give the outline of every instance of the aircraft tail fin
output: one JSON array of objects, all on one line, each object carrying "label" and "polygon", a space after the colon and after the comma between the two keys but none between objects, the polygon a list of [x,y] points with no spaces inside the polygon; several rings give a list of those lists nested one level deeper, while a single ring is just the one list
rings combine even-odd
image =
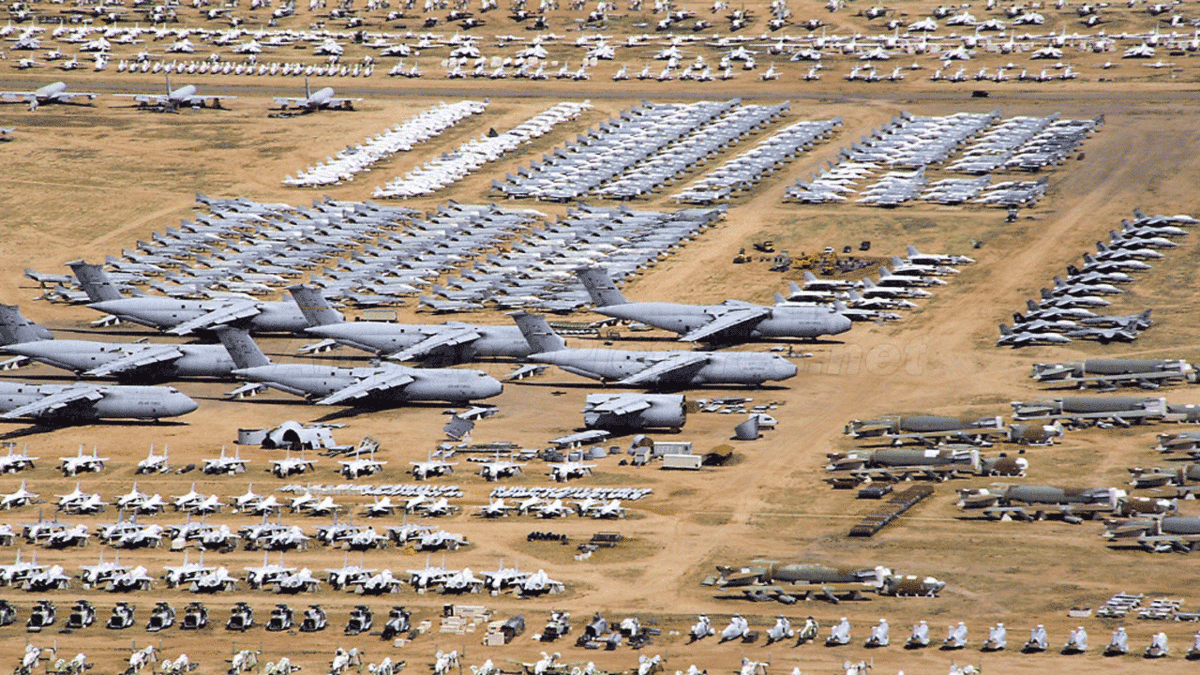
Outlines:
[{"label": "aircraft tail fin", "polygon": [[89,298],[90,302],[98,302],[121,299],[122,295],[99,265],[90,264],[80,260],[67,263],[72,270]]},{"label": "aircraft tail fin", "polygon": [[291,286],[287,289],[300,309],[310,327],[340,323],[344,321],[342,313],[332,308],[328,303],[320,289],[300,284]]},{"label": "aircraft tail fin", "polygon": [[543,353],[561,350],[565,348],[565,340],[553,331],[543,315],[532,314],[522,311],[518,311],[510,314],[534,353]]},{"label": "aircraft tail fin", "polygon": [[788,284],[790,293],[795,294],[803,291],[803,289],[793,281],[789,281]]},{"label": "aircraft tail fin", "polygon": [[919,250],[914,246],[910,245],[906,247],[906,251],[909,257],[914,257],[920,255]]},{"label": "aircraft tail fin", "polygon": [[245,329],[228,327],[217,331],[218,337],[239,369],[271,365],[270,361]]},{"label": "aircraft tail fin", "polygon": [[0,304],[0,341],[4,344],[12,344],[50,340],[54,337],[50,331],[25,317],[20,313],[18,305],[10,305]]},{"label": "aircraft tail fin", "polygon": [[1005,324],[999,324],[999,330],[1001,335],[1008,336],[1013,334],[1012,330]]},{"label": "aircraft tail fin", "polygon": [[576,275],[584,285],[596,306],[601,307],[613,305],[627,304],[627,300],[618,289],[607,272],[601,268],[595,267],[580,267],[575,270]]},{"label": "aircraft tail fin", "polygon": [[1036,302],[1031,299],[1027,299],[1027,309],[1031,312],[1036,312],[1039,308]]},{"label": "aircraft tail fin", "polygon": [[787,302],[787,298],[786,298],[780,293],[776,292],[774,295],[774,299],[776,304],[782,304]]}]

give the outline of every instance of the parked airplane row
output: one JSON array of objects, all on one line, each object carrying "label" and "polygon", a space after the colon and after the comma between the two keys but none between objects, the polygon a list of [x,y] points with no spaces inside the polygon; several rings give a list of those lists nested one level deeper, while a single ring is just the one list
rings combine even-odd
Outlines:
[{"label": "parked airplane row", "polygon": [[[236,96],[220,95],[201,96],[193,84],[172,89],[168,74],[164,89],[161,93],[118,94],[114,96],[133,98],[138,107],[173,112],[186,108],[222,107],[222,101],[236,99]],[[68,91],[66,83],[59,81],[42,86],[36,90],[20,91],[0,91],[0,102],[15,102],[26,103],[31,110],[37,110],[42,104],[67,104],[78,105],[75,99],[86,99],[90,102],[99,97],[98,93]],[[283,109],[292,108],[302,112],[312,112],[323,109],[352,109],[352,103],[363,99],[335,97],[332,87],[324,87],[313,93],[306,78],[304,97],[276,97],[274,102]]]},{"label": "parked airplane row", "polygon": [[1042,289],[1042,301],[1028,300],[1029,312],[1014,315],[1014,326],[1000,325],[1001,336],[996,345],[1018,346],[1064,344],[1076,339],[1094,340],[1106,344],[1112,342],[1131,342],[1137,339],[1138,333],[1151,325],[1150,309],[1134,315],[1118,316],[1096,314],[1092,309],[1111,305],[1102,295],[1118,295],[1125,292],[1119,285],[1131,283],[1134,279],[1129,273],[1149,270],[1150,266],[1146,261],[1164,258],[1157,249],[1179,246],[1173,239],[1186,235],[1185,227],[1200,222],[1189,216],[1148,216],[1135,209],[1135,221],[1122,221],[1122,232],[1110,231],[1110,243],[1097,242],[1097,254],[1083,254],[1084,264],[1081,269],[1069,264],[1067,279],[1054,277],[1054,289]]}]

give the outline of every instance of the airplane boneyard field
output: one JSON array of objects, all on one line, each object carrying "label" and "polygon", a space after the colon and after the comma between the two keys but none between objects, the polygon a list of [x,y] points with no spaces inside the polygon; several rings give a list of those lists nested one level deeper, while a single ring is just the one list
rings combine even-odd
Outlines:
[{"label": "airplane boneyard field", "polygon": [[[627,203],[634,211],[676,211],[671,195],[791,123],[840,117],[842,126],[729,201],[726,216],[620,285],[629,301],[713,304],[732,299],[769,307],[791,281],[804,286],[803,262],[821,278],[824,255],[840,280],[878,279],[908,247],[974,258],[891,322],[856,321],[850,330],[810,341],[752,342],[724,349],[773,352],[795,363],[797,375],[759,388],[711,385],[685,391],[688,400],[750,397],[744,413],[689,412],[680,432],[650,431],[655,441],[690,441],[696,454],[732,444],[733,461],[691,473],[626,462],[633,433],[588,444],[620,446],[621,455],[583,459],[593,469],[564,483],[551,482],[549,462],[526,458],[519,474],[488,482],[478,469],[495,451],[455,454],[453,472],[416,481],[411,472],[445,441],[446,404],[434,402],[379,409],[315,405],[275,389],[233,401],[225,395],[244,383],[197,378],[169,382],[200,405],[196,411],[156,423],[120,420],[49,428],[5,420],[5,439],[39,459],[35,467],[0,478],[6,496],[24,486],[39,497],[0,513],[18,536],[0,551],[0,566],[32,557],[73,577],[65,590],[2,589],[17,621],[0,629],[0,664],[19,665],[27,644],[58,648],[57,659],[83,652],[98,672],[124,671],[132,649],[153,645],[171,661],[185,653],[201,674],[225,672],[237,651],[251,648],[263,665],[285,656],[308,672],[327,672],[338,648],[357,648],[366,664],[407,661],[407,670],[425,671],[453,649],[465,668],[490,660],[506,671],[558,651],[561,663],[615,671],[635,669],[640,655],[663,655],[666,670],[739,671],[744,658],[768,663],[765,672],[840,672],[844,661],[872,660],[875,672],[945,672],[951,661],[1011,674],[1075,670],[1183,672],[1193,624],[1098,617],[1098,608],[1119,591],[1182,601],[1184,614],[1198,602],[1189,555],[1146,552],[1135,539],[1104,539],[1106,512],[1033,523],[958,508],[959,490],[1004,491],[993,483],[1124,489],[1131,497],[1169,499],[1176,487],[1131,487],[1129,467],[1181,468],[1180,455],[1158,454],[1155,435],[1189,430],[1173,421],[1105,418],[1097,427],[1066,420],[1051,444],[996,442],[979,453],[1028,459],[1025,476],[964,475],[950,482],[922,481],[935,491],[871,538],[847,536],[853,525],[884,505],[827,485],[826,454],[889,447],[891,438],[845,436],[846,423],[898,414],[1013,420],[1010,403],[1070,396],[1029,378],[1032,365],[1103,357],[1198,360],[1195,264],[1200,238],[1189,234],[1111,301],[1103,314],[1133,315],[1152,308],[1153,325],[1132,344],[1088,342],[998,350],[995,329],[1134,213],[1198,215],[1193,177],[1200,174],[1188,54],[1161,57],[1179,63],[1180,78],[1138,64],[1076,49],[1061,57],[1084,77],[1055,83],[1009,82],[960,85],[929,81],[934,59],[901,83],[846,83],[847,54],[824,80],[802,82],[807,66],[776,56],[779,79],[763,81],[755,70],[725,82],[611,82],[605,69],[589,82],[443,79],[445,48],[420,59],[424,79],[338,79],[337,95],[360,99],[351,111],[268,118],[274,98],[299,95],[298,80],[196,74],[203,95],[237,96],[219,108],[153,116],[106,95],[161,90],[156,75],[82,69],[66,76],[71,90],[102,93],[93,106],[0,107],[0,127],[13,127],[0,170],[0,299],[64,339],[180,344],[184,340],[132,324],[92,326],[100,315],[84,306],[35,300],[44,290],[22,271],[69,274],[68,261],[98,262],[208,211],[195,194],[309,208],[314,199],[369,201],[375,188],[493,130],[501,134],[561,101],[590,101],[591,106],[428,197],[380,204],[432,211],[452,201],[541,211],[533,231],[549,227],[576,204],[505,198],[491,186],[637,105],[742,98],[747,105],[792,103],[787,111],[657,191]],[[785,201],[785,191],[906,111],[918,117],[991,112],[1105,121],[1060,163],[1035,173],[997,171],[991,181],[1048,179],[1042,199],[1007,223],[1005,209],[914,200],[887,210],[842,201],[811,205]],[[215,546],[202,561],[239,579],[234,590],[201,595],[167,584],[165,568],[201,560],[195,543],[120,551],[120,563],[155,577],[148,590],[113,592],[83,586],[81,568],[116,559],[117,549],[98,540],[100,525],[118,521],[117,499],[136,488],[169,504],[192,491],[227,504],[203,522],[237,531],[265,519],[228,505],[248,490],[283,504],[278,520],[312,538],[306,548],[282,552],[282,564],[323,579],[317,591],[289,595],[246,582],[247,568],[262,567],[264,551]],[[536,451],[581,428],[588,393],[639,393],[554,368],[505,385],[470,432],[473,445],[508,441]],[[329,422],[337,444],[376,439],[383,471],[351,481],[339,474],[342,459],[306,451],[312,470],[282,479],[269,472],[286,451],[237,445],[246,472],[205,475],[204,460],[233,454],[239,429],[273,428],[288,420]],[[282,179],[444,101],[488,99],[488,107],[343,182],[313,190],[284,187]],[[846,591],[856,583],[834,573],[811,589],[766,575],[757,588],[778,587],[796,603],[751,602],[738,584],[701,585],[719,570],[763,567],[759,561],[819,565],[945,582],[935,598]],[[306,487],[350,483],[380,487],[374,494],[311,490],[338,509],[337,521],[377,531],[417,522],[464,537],[466,544],[424,555],[419,541],[383,546],[319,542],[316,529],[334,521],[287,508]],[[499,486],[651,488],[642,499],[623,499],[624,518],[597,519],[602,506],[563,496],[564,518],[474,516]],[[471,568],[477,577],[512,565],[564,584],[558,593],[417,593],[408,570]],[[562,331],[569,348],[694,351],[673,332],[615,324],[588,336]],[[255,337],[271,361],[368,368],[370,354],[350,348],[300,354],[319,337],[276,334]],[[575,643],[596,611],[613,624],[633,616],[660,633],[641,649],[590,650]],[[509,644],[483,646],[486,625],[440,633],[447,604],[484,605],[497,621],[522,614],[527,628]],[[56,549],[23,541],[20,528],[40,516],[89,526],[91,545]],[[412,295],[396,309],[399,323],[465,322],[512,327],[508,307],[435,315]],[[400,593],[376,595],[331,587],[324,570],[358,564],[399,578]],[[211,610],[207,629],[145,631],[155,602],[168,601],[179,614],[195,599]],[[448,496],[449,515],[403,514],[416,489],[390,494],[395,513],[370,519],[364,513],[391,485],[430,485],[426,508]],[[892,35],[847,7],[831,13],[814,4],[793,13],[828,21],[827,37],[853,30]],[[71,384],[75,375],[41,363],[4,371],[0,381]],[[822,625],[815,643],[766,642],[779,614],[798,630],[810,614]],[[1170,405],[1200,404],[1196,386],[1178,380],[1151,392],[1125,387],[1122,396],[1165,398]],[[777,424],[752,441],[730,440],[753,405],[769,405]],[[1119,9],[1110,32],[1158,31],[1146,5]],[[98,515],[55,513],[77,484],[109,505]],[[108,458],[102,471],[65,477],[58,457],[76,457],[80,447]],[[38,634],[24,625],[40,598],[56,603],[59,621]],[[570,613],[571,632],[551,644],[534,641],[555,610]],[[4,89],[34,90],[48,81],[37,68],[0,75]],[[404,605],[419,636],[380,634],[394,605]],[[76,599],[95,603],[97,623],[61,634]],[[489,357],[463,366],[503,381],[520,363]],[[121,631],[102,627],[118,601],[135,605],[135,624]],[[375,627],[352,637],[342,631],[357,604],[371,608]],[[316,603],[329,615],[325,631],[298,633],[302,611]],[[618,532],[624,540],[576,560],[577,546],[601,532]],[[224,627],[236,602],[250,603],[256,624],[242,633]],[[169,473],[135,474],[151,447],[168,450]],[[940,651],[943,633],[961,621],[970,629],[965,651]],[[292,631],[266,631],[272,608],[283,601],[296,613]],[[186,524],[190,516],[169,506],[164,513],[137,516],[141,526]],[[1038,623],[1047,628],[1049,651],[1023,655],[1018,648]],[[745,617],[757,640],[719,641],[734,614]],[[1161,629],[1172,643],[1166,660],[1144,662],[1141,653]],[[1119,625],[1128,631],[1129,655],[1105,658],[1100,652]],[[1070,630],[1082,625],[1091,637],[1086,653],[1060,654]],[[881,617],[891,626],[891,646],[867,650],[862,646]],[[999,622],[1008,628],[1008,649],[982,653],[988,630]],[[1050,34],[1079,21],[1071,2],[1038,30]],[[481,35],[526,34],[499,10]],[[913,624],[930,625],[930,648],[902,649]],[[822,646],[843,615],[852,627],[848,646]],[[628,57],[634,72],[660,48],[660,33]],[[708,616],[717,635],[691,642],[687,633],[700,613]],[[613,43],[650,29],[614,17]],[[551,28],[571,40],[581,34],[564,8]],[[550,319],[580,324],[605,318],[583,309]],[[988,67],[1029,56],[998,55],[1001,37],[995,51],[979,50]],[[768,31],[766,5],[752,8],[754,34]],[[363,248],[343,247],[321,264],[331,267]],[[557,43],[554,59],[578,62],[582,54]],[[700,48],[713,66],[733,46]],[[926,181],[960,176],[933,162]],[[855,185],[862,191],[893,169],[884,166]],[[931,6],[907,8],[907,24],[932,14]],[[1178,516],[1200,516],[1193,500],[1179,499]],[[517,244],[508,240],[472,255],[500,255]],[[954,444],[972,441],[970,434],[932,434]],[[287,283],[322,274],[318,264]],[[592,193],[587,204],[617,207]],[[263,299],[287,299],[280,285]],[[773,61],[763,46],[759,69]]]}]

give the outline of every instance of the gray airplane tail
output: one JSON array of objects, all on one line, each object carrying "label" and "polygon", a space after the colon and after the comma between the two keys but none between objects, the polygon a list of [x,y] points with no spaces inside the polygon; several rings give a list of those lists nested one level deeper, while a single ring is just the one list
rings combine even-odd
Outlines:
[{"label": "gray airplane tail", "polygon": [[602,307],[614,305],[627,304],[627,300],[617,288],[606,271],[597,267],[577,267],[575,273],[587,290],[595,306]]},{"label": "gray airplane tail", "polygon": [[921,254],[915,246],[909,245],[906,249],[908,256],[913,257]]},{"label": "gray airplane tail", "polygon": [[97,302],[121,299],[122,295],[100,266],[79,260],[66,263],[71,268],[90,301]]},{"label": "gray airplane tail", "polygon": [[1037,303],[1031,299],[1027,299],[1027,307],[1030,312],[1035,312],[1039,310]]},{"label": "gray airplane tail", "polygon": [[788,281],[790,293],[794,294],[799,293],[803,291],[803,289],[793,281]]},{"label": "gray airplane tail", "polygon": [[242,328],[229,327],[216,330],[218,337],[237,367],[241,369],[270,365],[271,363],[246,330]]},{"label": "gray airplane tail", "polygon": [[542,315],[531,314],[523,311],[517,311],[510,314],[534,353],[543,353],[561,350],[565,348],[565,340],[560,336],[556,334]]},{"label": "gray airplane tail", "polygon": [[776,292],[774,295],[775,304],[778,305],[783,304],[787,302],[787,298],[786,298],[780,293]]},{"label": "gray airplane tail", "polygon": [[0,342],[6,345],[55,339],[53,334],[48,330],[23,316],[16,305],[10,305],[0,304]]},{"label": "gray airplane tail", "polygon": [[1013,332],[1007,325],[1003,324],[999,324],[999,330],[1002,336],[1008,336],[1013,334]]},{"label": "gray airplane tail", "polygon": [[318,289],[300,284],[287,287],[310,327],[314,327],[344,322],[344,316],[338,311],[332,308],[328,303],[322,292]]}]

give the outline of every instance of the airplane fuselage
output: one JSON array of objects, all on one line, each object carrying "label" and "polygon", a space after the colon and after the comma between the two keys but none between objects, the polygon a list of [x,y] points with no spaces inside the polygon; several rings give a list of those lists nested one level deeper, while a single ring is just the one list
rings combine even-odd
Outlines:
[{"label": "airplane fuselage", "polygon": [[[64,407],[31,416],[40,419],[62,421],[82,421],[100,419],[155,419],[183,415],[198,409],[196,402],[172,387],[154,387],[109,385],[98,388],[103,396],[94,402],[89,400],[72,402]],[[0,384],[0,412],[7,412],[77,386],[92,386],[88,385],[42,385],[7,382]]]},{"label": "airplane fuselage", "polygon": [[180,377],[228,377],[236,366],[222,345],[139,345],[76,340],[48,340],[7,346],[4,351],[25,356],[44,363],[78,373],[84,373],[122,359],[142,353],[149,355],[159,348],[176,350],[179,356],[144,366],[134,366],[114,373],[113,377],[123,381],[165,381]]},{"label": "airplane fuselage", "polygon": [[491,397],[500,394],[500,384],[480,371],[445,369],[411,369],[398,366],[384,366],[380,368],[341,368],[307,364],[274,364],[237,370],[233,373],[246,381],[259,382],[286,392],[310,398],[324,398],[370,377],[379,375],[390,369],[410,374],[415,380],[404,385],[372,394],[361,402],[366,404],[383,406],[413,401],[440,401],[463,402]]},{"label": "airplane fuselage", "polygon": [[[164,330],[168,330],[174,327],[220,309],[224,306],[235,303],[180,300],[165,298],[135,297],[91,303],[91,308],[114,315],[122,320]],[[258,314],[236,322],[243,325],[252,332],[301,332],[309,324],[296,304],[284,301],[255,302]]]},{"label": "airplane fuselage", "polygon": [[532,351],[519,329],[514,326],[489,326],[461,324],[432,325],[424,324],[398,324],[382,322],[344,322],[306,329],[309,334],[332,339],[348,346],[383,355],[396,353],[414,346],[444,331],[469,330],[477,333],[479,337],[463,343],[434,350],[429,356],[430,360],[449,363],[464,363],[479,357],[523,358],[529,355]]},{"label": "airplane fuselage", "polygon": [[[796,365],[779,355],[748,352],[706,353],[707,359],[693,367],[667,374],[651,384],[655,386],[695,386],[707,384],[723,384],[760,385],[767,381],[784,380],[796,375]],[[550,363],[570,372],[595,379],[614,381],[625,379],[652,367],[658,362],[682,355],[691,355],[696,353],[659,351],[645,352],[622,350],[590,349],[586,350],[571,349],[533,355],[530,360],[541,363]]]}]

